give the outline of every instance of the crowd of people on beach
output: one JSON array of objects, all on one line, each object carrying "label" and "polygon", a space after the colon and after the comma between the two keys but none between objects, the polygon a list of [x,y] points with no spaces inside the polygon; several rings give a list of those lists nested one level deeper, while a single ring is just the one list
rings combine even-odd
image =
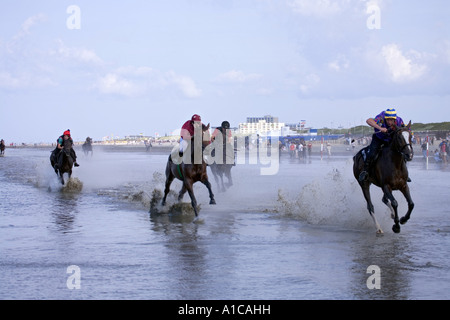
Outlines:
[{"label": "crowd of people on beach", "polygon": [[[446,165],[448,162],[447,157],[449,148],[447,139],[443,139],[441,143],[439,144],[437,149],[434,150],[433,155],[435,162],[440,163],[442,163]],[[430,155],[429,152],[429,146],[426,141],[421,145],[423,157],[426,158]]]}]

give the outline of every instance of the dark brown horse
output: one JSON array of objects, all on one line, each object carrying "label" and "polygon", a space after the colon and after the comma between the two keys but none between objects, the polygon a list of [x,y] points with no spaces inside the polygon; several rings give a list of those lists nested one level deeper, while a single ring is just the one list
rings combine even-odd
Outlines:
[{"label": "dark brown horse", "polygon": [[[212,157],[214,157],[214,161],[209,165],[212,173],[218,186],[222,192],[226,191],[226,187],[232,186],[233,184],[231,173],[231,168],[235,165],[235,161],[234,150],[233,145],[229,144],[222,144],[223,147],[214,149],[212,153]],[[228,181],[225,186],[224,179],[224,175],[226,176]],[[216,159],[216,150],[219,155],[219,159]]]},{"label": "dark brown horse", "polygon": [[91,155],[92,158],[93,154],[92,139],[93,138],[87,137],[85,142],[83,143],[82,147],[83,153],[84,151],[85,156],[88,156],[90,151]]},{"label": "dark brown horse", "polygon": [[4,155],[6,146],[5,145],[3,138],[0,143],[0,155]]},{"label": "dark brown horse", "polygon": [[202,131],[204,132],[191,142],[189,147],[185,150],[182,162],[178,156],[178,159],[174,159],[178,152],[176,148],[169,158],[166,167],[166,178],[164,194],[162,201],[162,205],[164,206],[166,202],[166,198],[170,190],[170,186],[173,180],[176,178],[182,181],[183,185],[177,200],[181,201],[187,190],[190,197],[192,206],[196,217],[198,216],[197,202],[193,190],[193,184],[198,181],[204,184],[208,188],[210,199],[210,204],[216,204],[207,173],[207,165],[203,158],[203,149],[210,143],[209,130],[209,124],[208,127],[203,126]]},{"label": "dark brown horse", "polygon": [[70,139],[64,141],[63,150],[62,148],[56,156],[56,159],[51,156],[50,159],[52,167],[54,167],[57,162],[59,164],[57,169],[55,169],[56,174],[59,175],[61,183],[64,185],[64,179],[63,175],[64,173],[68,173],[69,179],[71,178],[73,165],[74,161],[71,155],[72,144]]},{"label": "dark brown horse", "polygon": [[[408,170],[406,165],[406,161],[411,161],[414,153],[411,143],[411,136],[410,131],[411,121],[407,127],[398,128],[394,131],[390,133],[392,136],[392,140],[390,144],[383,147],[378,157],[374,162],[373,166],[369,170],[369,178],[362,182],[359,182],[359,176],[364,167],[363,149],[356,154],[353,159],[354,163],[353,168],[354,176],[359,183],[367,203],[367,208],[370,214],[373,219],[378,233],[383,233],[379,224],[374,215],[374,209],[370,195],[370,186],[372,183],[382,189],[383,193],[382,201],[390,208],[392,217],[395,223],[392,228],[395,233],[400,233],[400,224],[405,224],[409,219],[414,206],[407,183],[408,175]],[[408,210],[405,216],[399,219],[397,210],[398,204],[392,193],[393,190],[400,190],[408,202]]]}]

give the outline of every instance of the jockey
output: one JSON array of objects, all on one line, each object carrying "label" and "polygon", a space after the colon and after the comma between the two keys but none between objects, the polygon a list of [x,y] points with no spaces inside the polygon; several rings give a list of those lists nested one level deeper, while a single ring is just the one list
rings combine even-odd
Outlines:
[{"label": "jockey", "polygon": [[[367,149],[366,154],[364,158],[364,170],[360,173],[359,180],[361,183],[367,179],[369,169],[375,157],[381,150],[382,146],[391,143],[391,136],[386,134],[389,129],[395,129],[395,126],[400,127],[406,127],[401,117],[397,116],[396,109],[388,109],[382,112],[374,118],[367,119],[366,123],[374,128],[374,133],[372,137],[372,141],[370,145]],[[408,183],[410,180],[408,177]]]},{"label": "jockey", "polygon": [[[211,137],[211,142],[214,142],[218,137],[222,138],[217,141],[218,142],[222,141],[222,147],[224,152],[223,155],[224,159],[221,159],[222,162],[218,162],[220,163],[235,164],[234,153],[234,142],[232,134],[230,128],[230,123],[227,121],[223,121],[220,126],[215,129]],[[214,149],[211,154],[213,156],[217,156]]]},{"label": "jockey", "polygon": [[179,156],[182,157],[183,155],[184,150],[188,147],[188,141],[192,140],[194,137],[195,130],[202,129],[203,124],[202,126],[201,118],[199,115],[195,114],[191,117],[191,120],[186,121],[183,125],[181,129],[180,136],[181,134],[180,143]]},{"label": "jockey", "polygon": [[[58,155],[60,150],[62,150],[64,145],[64,141],[69,140],[69,138],[73,145],[73,141],[71,137],[70,131],[69,129],[65,131],[64,131],[63,135],[60,136],[57,140],[56,148],[53,151],[51,156],[55,161],[55,165],[54,164],[55,172],[61,165],[62,167],[62,163],[58,163],[63,160],[61,156],[60,161],[55,160],[58,160],[57,155]],[[74,166],[78,168],[79,165],[76,160],[77,157],[74,149],[72,147],[71,149],[71,155],[74,161]]]},{"label": "jockey", "polygon": [[230,123],[227,121],[223,121],[221,125],[221,126],[216,128],[212,135],[211,140],[214,141],[219,134],[222,134],[223,136],[223,144],[231,144],[232,142],[232,135],[230,130]]}]

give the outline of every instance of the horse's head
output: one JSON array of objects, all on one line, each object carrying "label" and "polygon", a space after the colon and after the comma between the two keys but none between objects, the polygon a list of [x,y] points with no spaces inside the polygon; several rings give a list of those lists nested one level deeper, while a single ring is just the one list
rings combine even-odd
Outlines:
[{"label": "horse's head", "polygon": [[64,141],[63,149],[62,149],[64,153],[68,156],[70,156],[70,154],[72,147],[72,143],[70,139]]},{"label": "horse's head", "polygon": [[406,127],[396,127],[396,129],[393,133],[392,147],[393,147],[395,151],[400,153],[406,161],[411,161],[414,155],[414,151],[412,147],[412,139],[410,130],[411,126],[411,120]]},{"label": "horse's head", "polygon": [[202,127],[202,146],[203,148],[210,144],[211,142],[211,135],[209,130],[210,126],[209,122],[207,126],[203,124]]}]

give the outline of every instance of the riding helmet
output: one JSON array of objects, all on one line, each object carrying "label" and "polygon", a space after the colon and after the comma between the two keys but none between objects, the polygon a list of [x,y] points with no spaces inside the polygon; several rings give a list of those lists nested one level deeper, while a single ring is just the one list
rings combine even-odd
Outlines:
[{"label": "riding helmet", "polygon": [[223,127],[221,128],[228,129],[230,128],[230,123],[227,121],[223,121],[221,125]]},{"label": "riding helmet", "polygon": [[395,119],[397,118],[397,114],[395,109],[387,109],[385,113],[385,118],[388,119],[388,118]]}]

